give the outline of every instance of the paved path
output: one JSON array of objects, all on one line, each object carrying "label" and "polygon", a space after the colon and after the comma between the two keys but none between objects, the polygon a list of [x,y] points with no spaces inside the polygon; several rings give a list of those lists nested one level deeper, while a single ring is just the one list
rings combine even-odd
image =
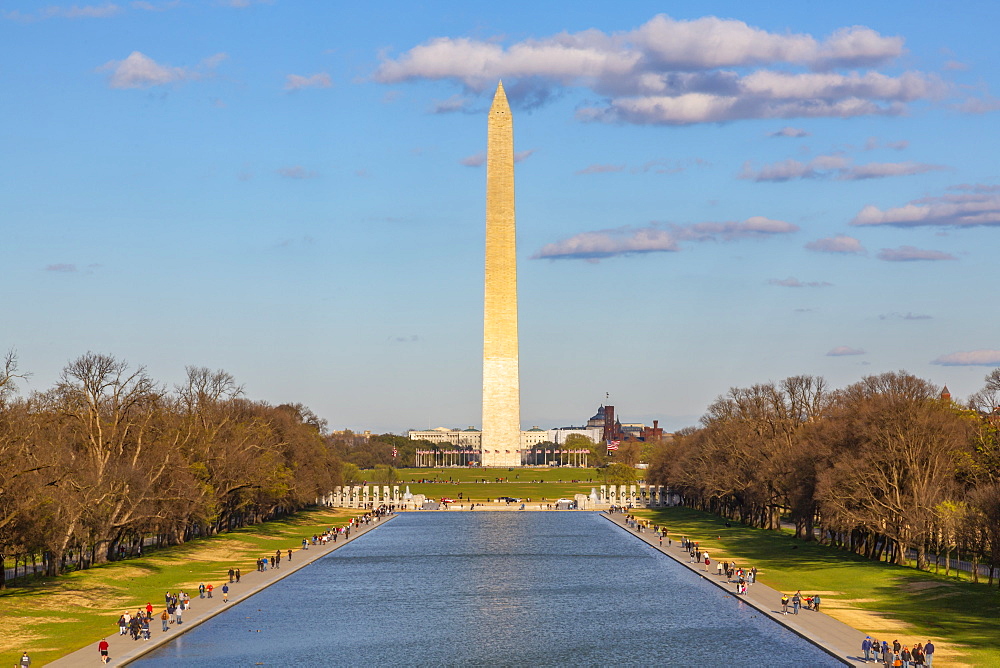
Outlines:
[{"label": "paved path", "polygon": [[[783,615],[780,609],[780,598],[783,593],[758,582],[748,587],[748,594],[739,597],[759,611],[825,651],[849,666],[865,666],[860,650],[865,634],[821,612],[801,609],[798,615],[789,614]],[[658,550],[706,580],[735,596],[735,585],[727,581],[725,577],[716,575],[716,562],[712,560],[710,572],[706,573],[703,564],[690,564],[687,552],[677,543],[660,547],[658,538],[653,531],[645,528],[641,534],[625,525],[625,515],[602,513],[603,516],[634,536]]]},{"label": "paved path", "polygon": [[[183,625],[172,624],[167,632],[162,632],[159,615],[162,611],[162,607],[155,610],[150,626],[152,640],[132,640],[129,635],[122,636],[118,634],[116,620],[109,617],[108,628],[114,630],[108,637],[111,661],[107,665],[122,666],[176,638],[182,633],[219,614],[236,603],[244,600],[258,592],[346,544],[354,542],[360,536],[394,518],[390,515],[370,524],[352,528],[350,540],[339,539],[324,546],[310,546],[305,550],[295,550],[291,562],[283,558],[278,569],[270,569],[264,572],[253,571],[242,574],[241,581],[230,585],[229,603],[223,603],[221,589],[223,582],[215,583],[214,598],[201,599],[196,596],[191,599],[192,607],[183,613]],[[96,641],[89,646],[56,660],[48,665],[61,668],[93,667],[101,665]]]}]

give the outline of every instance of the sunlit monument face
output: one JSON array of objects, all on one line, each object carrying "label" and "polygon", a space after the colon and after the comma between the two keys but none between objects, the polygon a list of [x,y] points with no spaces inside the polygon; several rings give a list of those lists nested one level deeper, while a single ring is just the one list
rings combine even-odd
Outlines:
[{"label": "sunlit monument face", "polygon": [[520,435],[518,349],[513,127],[510,108],[501,82],[497,89],[488,119],[485,279],[482,440],[482,466],[520,466]]}]

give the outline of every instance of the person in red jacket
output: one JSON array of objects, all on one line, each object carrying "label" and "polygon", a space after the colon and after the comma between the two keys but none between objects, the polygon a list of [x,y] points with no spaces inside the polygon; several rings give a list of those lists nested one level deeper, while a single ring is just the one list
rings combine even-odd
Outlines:
[{"label": "person in red jacket", "polygon": [[109,644],[106,639],[102,639],[99,643],[98,647],[102,662],[107,664],[109,661]]}]

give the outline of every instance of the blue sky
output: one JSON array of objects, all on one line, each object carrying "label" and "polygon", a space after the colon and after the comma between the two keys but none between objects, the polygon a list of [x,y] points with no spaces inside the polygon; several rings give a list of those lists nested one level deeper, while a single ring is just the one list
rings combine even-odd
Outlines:
[{"label": "blue sky", "polygon": [[497,79],[504,79],[516,122],[522,424],[550,427],[584,422],[608,393],[624,421],[659,421],[670,430],[693,424],[712,400],[728,388],[813,373],[840,387],[873,373],[902,369],[948,386],[959,399],[981,388],[983,376],[1000,364],[1000,310],[992,306],[1000,225],[999,88],[994,31],[1000,12],[996,2],[912,3],[665,2],[354,3],[276,0],[106,2],[65,4],[4,0],[0,5],[0,221],[5,272],[0,289],[0,347],[15,348],[30,377],[22,392],[51,388],[66,362],[90,350],[122,357],[169,386],[181,382],[186,364],[227,370],[258,400],[305,403],[336,428],[391,430],[480,424],[485,116]]}]

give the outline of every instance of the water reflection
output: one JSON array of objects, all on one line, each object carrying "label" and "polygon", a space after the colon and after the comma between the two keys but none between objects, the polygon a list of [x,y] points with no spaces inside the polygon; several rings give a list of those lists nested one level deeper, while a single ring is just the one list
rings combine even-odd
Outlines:
[{"label": "water reflection", "polygon": [[604,666],[612,665],[731,666],[837,666],[842,664],[592,513],[453,512],[405,514],[195,629],[139,662],[144,666],[187,664],[226,666],[408,665],[413,666]]}]

